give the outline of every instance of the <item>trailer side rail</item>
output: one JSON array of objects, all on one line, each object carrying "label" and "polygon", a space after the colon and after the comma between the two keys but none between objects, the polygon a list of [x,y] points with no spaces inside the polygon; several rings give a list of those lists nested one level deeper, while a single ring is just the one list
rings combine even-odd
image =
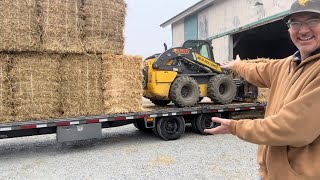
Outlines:
[{"label": "trailer side rail", "polygon": [[132,121],[137,119],[154,118],[170,116],[193,115],[193,114],[210,113],[235,112],[239,111],[262,110],[266,108],[266,104],[260,103],[238,103],[240,104],[217,105],[206,105],[194,107],[184,108],[164,108],[156,110],[149,111],[136,113],[116,114],[112,115],[90,116],[83,116],[75,118],[51,119],[34,121],[18,122],[4,123],[0,124],[0,139],[11,137],[20,137],[25,135],[23,133],[17,136],[11,135],[15,132],[31,130],[52,129],[41,133],[38,132],[33,134],[46,134],[55,133],[57,127],[64,127],[68,126],[90,124],[111,122]]}]

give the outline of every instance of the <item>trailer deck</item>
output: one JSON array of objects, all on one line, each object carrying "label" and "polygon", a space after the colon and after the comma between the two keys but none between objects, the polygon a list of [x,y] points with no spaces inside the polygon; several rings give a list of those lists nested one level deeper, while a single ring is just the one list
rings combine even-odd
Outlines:
[{"label": "trailer deck", "polygon": [[101,124],[101,128],[107,128],[120,126],[133,123],[139,120],[144,120],[149,118],[154,120],[157,118],[175,116],[184,116],[201,114],[216,113],[221,113],[236,112],[256,110],[264,110],[266,105],[261,103],[236,103],[238,104],[218,105],[200,104],[199,106],[186,108],[164,107],[161,108],[157,107],[156,109],[147,111],[134,113],[116,114],[109,115],[89,116],[82,116],[73,118],[51,119],[47,119],[34,121],[16,122],[4,123],[0,123],[0,139],[18,137],[36,135],[48,134],[57,133],[57,128],[62,127],[66,127],[82,125],[97,124]]}]

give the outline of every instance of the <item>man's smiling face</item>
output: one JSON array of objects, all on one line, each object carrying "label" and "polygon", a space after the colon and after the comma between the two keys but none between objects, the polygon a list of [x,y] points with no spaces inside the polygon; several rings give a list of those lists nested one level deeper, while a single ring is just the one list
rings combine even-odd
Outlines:
[{"label": "man's smiling face", "polygon": [[[302,13],[293,14],[290,19],[292,23],[292,27],[289,28],[290,37],[295,45],[299,50],[303,58],[307,57],[311,53],[320,48],[320,14],[308,12],[300,12]],[[302,23],[300,28],[294,28],[293,26],[294,22]],[[309,25],[313,25],[310,28],[305,21],[310,22]],[[312,21],[312,19],[314,20],[316,21]]]}]

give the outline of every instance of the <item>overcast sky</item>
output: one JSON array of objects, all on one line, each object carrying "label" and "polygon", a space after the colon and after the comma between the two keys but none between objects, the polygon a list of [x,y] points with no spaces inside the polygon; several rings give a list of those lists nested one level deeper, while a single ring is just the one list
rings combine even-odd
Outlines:
[{"label": "overcast sky", "polygon": [[169,26],[165,28],[160,27],[160,23],[161,24],[166,21],[200,1],[201,0],[125,0],[128,6],[127,11],[125,30],[124,37],[125,35],[125,54],[134,55],[141,55],[145,58],[156,53],[160,53],[164,51],[163,43],[167,43],[168,47],[171,47],[172,42],[171,31],[171,27]]}]

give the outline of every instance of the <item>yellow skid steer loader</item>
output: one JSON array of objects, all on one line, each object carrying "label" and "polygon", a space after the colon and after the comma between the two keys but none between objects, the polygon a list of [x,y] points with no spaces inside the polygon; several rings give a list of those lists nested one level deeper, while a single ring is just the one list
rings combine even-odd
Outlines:
[{"label": "yellow skid steer loader", "polygon": [[182,47],[177,47],[166,50],[161,54],[157,54],[147,58],[144,61],[145,66],[143,70],[144,78],[143,84],[144,88],[144,97],[150,99],[154,104],[164,106],[168,104],[172,101],[177,107],[188,107],[195,106],[204,97],[208,97],[216,103],[222,104],[226,104],[230,103],[234,100],[242,100],[246,98],[256,99],[258,93],[256,87],[239,79],[233,79],[232,75],[226,71],[222,70],[219,64],[215,62],[212,49],[211,43],[205,40],[189,40],[184,43]]}]

